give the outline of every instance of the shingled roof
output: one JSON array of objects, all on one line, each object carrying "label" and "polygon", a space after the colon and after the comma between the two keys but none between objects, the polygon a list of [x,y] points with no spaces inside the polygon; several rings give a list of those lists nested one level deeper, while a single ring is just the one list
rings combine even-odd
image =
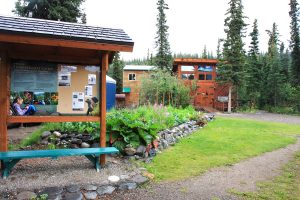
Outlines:
[{"label": "shingled roof", "polygon": [[115,29],[92,26],[84,25],[86,24],[71,23],[56,21],[38,19],[30,18],[19,17],[3,16],[0,15],[0,33],[6,33],[20,35],[26,35],[43,37],[70,40],[76,40],[92,42],[113,44],[124,45],[128,45],[133,46],[134,44],[131,38],[121,29]]}]

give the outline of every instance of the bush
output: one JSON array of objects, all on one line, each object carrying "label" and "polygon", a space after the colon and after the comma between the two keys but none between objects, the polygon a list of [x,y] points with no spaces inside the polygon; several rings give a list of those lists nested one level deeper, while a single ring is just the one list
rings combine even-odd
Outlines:
[{"label": "bush", "polygon": [[191,91],[190,87],[185,85],[183,81],[178,79],[174,76],[173,76],[168,72],[160,70],[153,72],[148,76],[143,77],[141,85],[140,96],[140,104],[145,105],[151,104],[155,104],[170,105],[176,107],[187,107],[190,103],[191,98],[190,95]]},{"label": "bush", "polygon": [[[202,114],[196,111],[190,106],[184,109],[180,109],[169,106],[168,107],[160,106],[143,106],[136,109],[131,109],[113,110],[107,114],[107,142],[122,151],[127,145],[131,145],[133,147],[137,147],[140,145],[150,145],[157,137],[157,133],[161,130],[166,129],[181,124],[190,120],[197,120],[201,118]],[[67,122],[65,123],[51,123],[44,124],[42,128],[34,133],[28,138],[27,138],[22,142],[22,146],[31,145],[40,142],[40,137],[43,131],[53,131],[55,130],[66,133],[90,133],[95,141],[99,141],[100,133],[100,124],[96,122],[81,122],[77,123],[73,122]],[[56,147],[51,146],[47,148],[53,149]]]}]

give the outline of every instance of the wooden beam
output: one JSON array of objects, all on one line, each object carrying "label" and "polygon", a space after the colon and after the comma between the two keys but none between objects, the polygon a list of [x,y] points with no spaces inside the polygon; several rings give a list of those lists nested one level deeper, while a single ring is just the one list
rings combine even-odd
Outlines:
[{"label": "wooden beam", "polygon": [[7,122],[10,123],[31,123],[50,122],[98,122],[100,121],[100,117],[98,116],[10,116],[7,118]]},{"label": "wooden beam", "polygon": [[[100,82],[100,98],[101,96],[100,104],[100,124],[101,128],[100,133],[100,147],[106,147],[106,71],[108,68],[108,60],[109,56],[108,52],[103,52],[102,57],[101,71]],[[100,160],[101,167],[102,166],[104,166],[106,161],[105,160],[105,155],[101,155]]]},{"label": "wooden beam", "polygon": [[6,52],[0,52],[1,61],[0,66],[0,151],[7,151],[8,149],[8,143],[7,124],[7,120],[9,104],[9,93],[10,87],[9,83],[10,81],[9,76],[10,78],[9,71],[9,61],[8,56]]},{"label": "wooden beam", "polygon": [[132,52],[133,50],[133,44],[131,45],[122,45],[114,44],[102,43],[83,41],[68,40],[52,38],[40,37],[29,36],[23,35],[15,35],[2,33],[1,35],[0,33],[0,42],[16,43],[23,44],[41,45],[46,46],[66,47],[84,49],[91,49],[96,50],[111,51]]}]

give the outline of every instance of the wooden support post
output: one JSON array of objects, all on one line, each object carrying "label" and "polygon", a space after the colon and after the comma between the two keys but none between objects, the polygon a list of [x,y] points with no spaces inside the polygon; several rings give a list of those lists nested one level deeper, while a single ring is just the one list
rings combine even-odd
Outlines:
[{"label": "wooden support post", "polygon": [[[10,87],[9,82],[10,81],[9,77],[9,62],[7,56],[7,54],[3,53],[0,54],[1,59],[0,64],[0,151],[4,152],[9,150],[8,149],[8,141],[7,124],[7,120],[9,104],[9,91]],[[2,162],[0,168],[4,167],[3,166],[3,163]]]},{"label": "wooden support post", "polygon": [[[105,51],[102,55],[100,82],[100,98],[101,96],[100,105],[100,147],[106,147],[106,75],[108,67],[108,60],[109,54],[106,52]],[[100,158],[100,162],[101,166],[104,166],[105,164],[105,155],[101,155]]]}]

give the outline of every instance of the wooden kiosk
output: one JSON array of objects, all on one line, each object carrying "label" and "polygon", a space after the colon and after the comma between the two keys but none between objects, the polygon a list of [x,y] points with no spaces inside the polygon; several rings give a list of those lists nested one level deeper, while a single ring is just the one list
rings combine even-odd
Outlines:
[{"label": "wooden kiosk", "polygon": [[[112,61],[115,53],[120,51],[127,52],[132,52],[134,44],[130,37],[122,29],[114,29],[89,26],[82,24],[60,22],[28,18],[0,16],[0,151],[4,152],[8,151],[8,144],[7,123],[14,123],[41,122],[95,122],[99,121],[101,125],[100,136],[100,147],[106,147],[106,75],[109,65]],[[100,84],[98,88],[100,96],[100,116],[10,116],[9,116],[11,76],[12,62],[15,60],[21,60],[50,62],[59,64],[100,66]],[[105,155],[101,155],[101,165],[105,165]]]}]

